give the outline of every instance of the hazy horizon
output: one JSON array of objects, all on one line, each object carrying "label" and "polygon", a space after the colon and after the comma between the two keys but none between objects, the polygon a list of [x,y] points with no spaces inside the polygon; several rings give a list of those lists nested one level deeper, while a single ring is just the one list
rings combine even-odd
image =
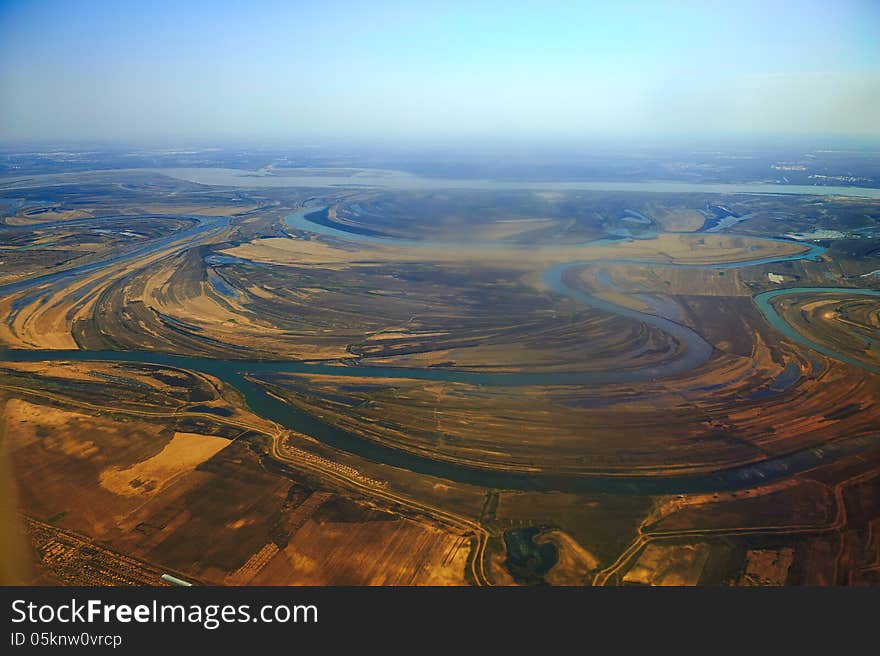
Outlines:
[{"label": "hazy horizon", "polygon": [[781,138],[826,142],[880,139],[880,5],[869,0],[736,3],[694,2],[557,3],[333,3],[230,2],[150,3],[86,1],[0,2],[0,141],[84,141],[152,143],[339,140],[444,143],[630,139],[647,141]]}]

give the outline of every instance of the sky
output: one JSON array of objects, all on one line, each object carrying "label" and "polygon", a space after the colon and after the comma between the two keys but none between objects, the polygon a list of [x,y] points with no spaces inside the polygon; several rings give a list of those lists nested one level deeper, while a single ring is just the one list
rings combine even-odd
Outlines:
[{"label": "sky", "polygon": [[361,138],[381,140],[628,137],[694,135],[803,135],[880,136],[880,0],[746,0],[569,2],[389,1],[202,1],[0,0],[0,140],[282,139]]}]

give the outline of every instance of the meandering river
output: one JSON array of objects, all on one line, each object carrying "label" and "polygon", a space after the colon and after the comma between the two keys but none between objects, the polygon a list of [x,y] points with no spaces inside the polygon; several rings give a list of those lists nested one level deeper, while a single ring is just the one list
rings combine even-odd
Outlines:
[{"label": "meandering river", "polygon": [[[241,392],[250,408],[261,416],[308,435],[332,447],[375,461],[420,473],[490,488],[648,494],[690,493],[745,488],[795,473],[867,448],[880,442],[880,435],[843,438],[823,446],[708,473],[665,476],[568,475],[507,471],[471,466],[421,455],[375,442],[326,423],[277,399],[246,376],[282,373],[322,374],[370,379],[403,378],[457,382],[494,386],[609,384],[651,380],[681,374],[705,363],[712,356],[712,347],[696,332],[667,318],[627,308],[586,294],[566,284],[565,273],[597,260],[560,263],[546,269],[543,281],[554,291],[586,305],[644,322],[671,335],[681,346],[676,358],[666,363],[637,370],[557,373],[490,373],[431,368],[422,369],[304,363],[300,362],[223,360],[143,351],[44,351],[0,350],[0,361],[94,361],[137,362],[176,367],[215,376]],[[784,321],[774,310],[769,300],[781,294],[839,292],[880,296],[878,290],[823,288],[789,288],[758,295],[754,302],[771,324],[793,340],[828,356],[880,374],[877,369],[807,340]],[[352,233],[308,220],[310,216],[324,208],[307,207],[286,219],[289,227],[357,242],[393,241],[399,245],[438,247],[436,243]],[[823,249],[815,245],[796,255],[703,265],[659,264],[645,260],[624,260],[654,266],[694,266],[717,268],[736,268],[776,262],[818,257]],[[48,283],[58,284],[67,276],[83,275],[99,265],[89,265],[89,269],[44,277],[0,287],[0,295]],[[187,233],[181,247],[192,244],[201,231],[217,227],[217,223],[206,221]],[[168,240],[159,240],[152,251],[169,244]],[[118,257],[103,262],[104,266],[120,261]]]}]

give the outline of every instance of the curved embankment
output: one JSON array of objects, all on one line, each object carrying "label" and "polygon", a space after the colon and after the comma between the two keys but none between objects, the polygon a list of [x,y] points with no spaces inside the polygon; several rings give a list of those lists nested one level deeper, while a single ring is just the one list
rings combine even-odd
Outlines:
[{"label": "curved embankment", "polygon": [[37,286],[60,282],[66,283],[75,277],[97,271],[110,265],[123,262],[154,253],[164,247],[180,242],[179,249],[194,245],[210,230],[227,226],[230,222],[228,217],[197,216],[184,215],[182,217],[196,220],[197,224],[192,227],[182,231],[170,234],[120,255],[115,255],[103,260],[77,266],[59,272],[46,274],[0,286],[0,295],[7,294]]},{"label": "curved embankment", "polygon": [[279,400],[260,385],[246,378],[247,374],[298,372],[332,374],[350,377],[426,377],[449,372],[341,367],[295,363],[252,362],[207,359],[150,352],[76,351],[0,351],[0,361],[102,361],[147,363],[184,369],[215,376],[238,390],[254,413],[286,427],[308,435],[330,446],[374,461],[424,474],[490,488],[542,491],[601,492],[644,494],[694,493],[744,488],[768,482],[865,449],[880,441],[880,436],[866,436],[833,442],[818,449],[808,449],[781,457],[709,473],[675,476],[616,476],[612,475],[572,476],[484,469],[438,460],[383,445],[332,426]]},{"label": "curved embankment", "polygon": [[815,342],[797,331],[776,311],[771,302],[775,298],[786,295],[807,294],[832,294],[839,293],[858,296],[880,297],[880,290],[859,288],[823,287],[798,287],[770,291],[759,294],[754,297],[754,301],[759,309],[770,324],[790,339],[824,355],[880,375],[880,366],[870,364],[851,357]]},{"label": "curved embankment", "polygon": [[[629,308],[583,293],[565,282],[565,273],[585,266],[610,260],[593,259],[559,263],[549,267],[543,272],[542,280],[548,288],[581,304],[629,318],[656,328],[672,336],[682,347],[678,357],[665,363],[632,371],[613,371],[546,375],[534,374],[471,374],[464,377],[441,377],[442,380],[502,385],[591,384],[610,384],[648,381],[681,374],[706,363],[712,355],[713,347],[700,335],[688,327],[664,317]],[[484,248],[511,248],[510,244],[480,244],[472,242],[457,242],[402,239],[376,234],[363,234],[356,229],[349,230],[341,224],[334,224],[326,220],[326,206],[306,206],[285,219],[285,224],[293,229],[361,243],[403,246],[410,248],[443,248],[465,250],[478,250]],[[819,245],[803,244],[807,250],[798,254],[701,265],[661,263],[646,259],[617,259],[612,262],[669,267],[726,269],[805,259],[816,259],[826,250]],[[620,240],[601,239],[572,245],[583,247],[594,245],[620,243]],[[770,238],[753,238],[757,240],[790,244],[789,240]],[[406,370],[406,377],[423,377],[411,375],[415,370]]]},{"label": "curved embankment", "polygon": [[[637,371],[548,374],[467,372],[431,369],[411,369],[311,364],[296,362],[252,362],[191,357],[151,352],[79,351],[0,351],[0,361],[39,361],[52,360],[142,362],[196,371],[217,377],[240,391],[253,412],[282,425],[309,435],[332,447],[378,462],[425,474],[491,488],[545,491],[606,492],[648,494],[690,493],[742,488],[770,481],[864,449],[880,441],[880,435],[838,440],[819,449],[808,449],[780,457],[709,473],[668,476],[562,475],[485,469],[443,461],[380,444],[332,426],[277,399],[246,376],[270,373],[306,373],[371,378],[405,378],[462,382],[484,385],[594,384],[654,379],[683,372],[705,362],[711,354],[712,347],[695,332],[668,319],[636,311],[585,294],[565,284],[564,273],[588,263],[579,261],[553,265],[545,271],[544,280],[552,289],[579,302],[648,323],[670,333],[685,346],[682,356],[670,363]],[[816,257],[822,249],[814,247],[799,255],[706,265],[712,268],[730,268]],[[353,240],[374,241],[395,241],[386,237],[347,234],[334,228],[310,224],[310,231]],[[771,323],[779,327],[772,317],[785,324],[764,300],[782,293],[794,293],[798,290],[777,290],[757,297],[756,301]],[[306,208],[293,216],[293,228],[302,229],[307,214],[320,210]],[[688,266],[639,261],[657,266]],[[808,340],[797,340],[814,349]]]}]

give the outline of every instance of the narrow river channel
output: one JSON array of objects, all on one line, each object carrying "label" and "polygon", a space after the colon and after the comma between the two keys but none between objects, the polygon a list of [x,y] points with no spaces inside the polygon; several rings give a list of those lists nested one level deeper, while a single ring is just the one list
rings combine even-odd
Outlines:
[{"label": "narrow river channel", "polygon": [[[574,289],[565,282],[565,273],[595,261],[562,262],[546,269],[543,279],[550,289],[583,304],[647,323],[671,335],[680,345],[678,357],[660,365],[636,370],[550,374],[540,373],[488,373],[429,368],[422,369],[304,363],[292,361],[254,361],[213,359],[144,351],[50,351],[0,350],[0,361],[93,361],[138,362],[185,369],[214,376],[241,392],[250,408],[260,416],[310,436],[334,448],[378,462],[424,474],[490,488],[545,491],[602,492],[642,494],[692,493],[744,488],[774,480],[865,449],[880,443],[880,434],[840,439],[819,448],[812,448],[769,459],[707,473],[666,476],[566,475],[498,470],[465,465],[410,452],[375,442],[338,428],[280,401],[246,377],[250,374],[300,373],[358,377],[367,379],[398,378],[459,382],[490,386],[557,385],[591,385],[646,381],[681,374],[705,363],[712,355],[712,346],[690,328],[666,318],[623,307]],[[775,312],[769,300],[784,294],[833,292],[880,296],[880,290],[825,288],[790,288],[759,294],[754,301],[769,323],[793,340],[826,355],[880,374],[880,370],[813,343],[800,335]],[[287,218],[288,227],[356,242],[390,242],[409,247],[438,247],[436,243],[351,233],[309,219],[323,207],[307,207]],[[817,258],[823,250],[816,245],[797,255],[704,265],[676,265],[637,260],[625,261],[656,266],[694,266],[706,268],[736,268],[798,259]],[[0,287],[0,294],[64,280],[61,274]],[[201,232],[218,226],[207,220],[183,236],[182,248],[192,244]],[[444,244],[453,247],[473,247],[473,245]],[[107,266],[119,260],[115,258],[102,263]],[[156,248],[169,243],[165,239]],[[85,270],[66,274],[84,274]]]}]

